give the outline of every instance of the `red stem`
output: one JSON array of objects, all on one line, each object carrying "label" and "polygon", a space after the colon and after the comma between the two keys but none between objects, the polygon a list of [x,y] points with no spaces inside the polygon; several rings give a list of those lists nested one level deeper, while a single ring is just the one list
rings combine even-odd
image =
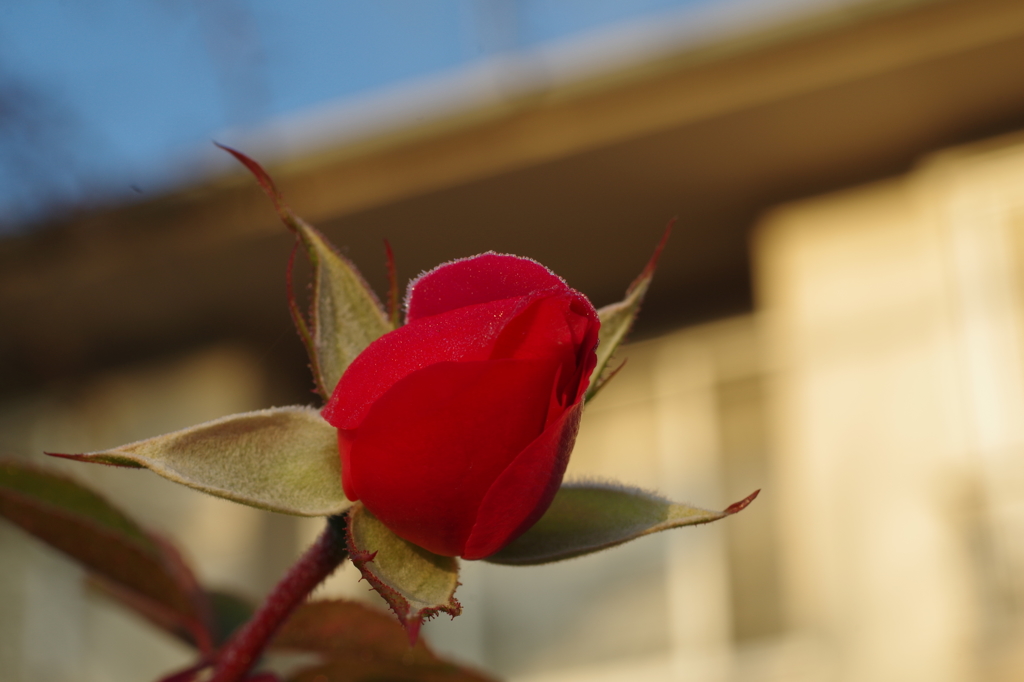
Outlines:
[{"label": "red stem", "polygon": [[232,638],[221,651],[209,682],[239,682],[257,661],[269,641],[294,609],[301,604],[310,593],[339,566],[347,556],[345,540],[346,516],[329,517],[327,527],[315,543],[286,574],[253,617]]}]

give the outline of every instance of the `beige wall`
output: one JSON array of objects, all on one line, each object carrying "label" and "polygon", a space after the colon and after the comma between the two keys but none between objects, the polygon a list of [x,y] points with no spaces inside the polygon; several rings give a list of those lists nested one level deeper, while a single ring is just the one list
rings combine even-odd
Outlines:
[{"label": "beige wall", "polygon": [[1024,673],[1021,588],[1024,575],[1024,298],[1024,140],[1017,138],[938,155],[906,178],[781,208],[764,223],[757,242],[760,294],[773,361],[772,401],[787,613],[790,629],[812,638],[837,680],[972,680],[1017,679]]}]

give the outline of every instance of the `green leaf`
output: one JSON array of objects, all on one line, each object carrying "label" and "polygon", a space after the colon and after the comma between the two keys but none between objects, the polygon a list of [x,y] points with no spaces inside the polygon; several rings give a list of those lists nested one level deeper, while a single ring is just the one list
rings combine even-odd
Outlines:
[{"label": "green leaf", "polygon": [[592,483],[563,485],[546,513],[532,528],[501,550],[484,560],[492,563],[512,565],[532,565],[548,563],[596,552],[653,533],[675,528],[712,522],[741,511],[758,495],[759,491],[719,512],[678,504],[639,490]]},{"label": "green leaf", "polygon": [[458,564],[455,558],[436,555],[395,535],[360,503],[356,503],[349,512],[348,533],[348,546],[351,560],[371,585],[388,603],[407,632],[411,643],[415,643],[422,622],[443,611],[454,617],[461,613],[461,604],[453,597],[458,584]]},{"label": "green leaf", "polygon": [[345,369],[370,343],[394,328],[389,316],[354,264],[340,254],[321,233],[293,213],[267,172],[256,162],[242,153],[222,145],[217,145],[237,158],[255,177],[272,202],[282,221],[302,241],[314,271],[311,312],[308,321],[303,317],[291,293],[289,265],[289,298],[293,319],[307,348],[319,392],[325,399],[329,398]]},{"label": "green leaf", "polygon": [[247,600],[232,593],[215,590],[208,591],[208,597],[211,605],[212,627],[214,643],[219,646],[227,642],[231,635],[249,620],[255,611],[255,607]]},{"label": "green leaf", "polygon": [[448,682],[485,682],[490,678],[439,658],[420,640],[411,648],[404,629],[390,616],[366,605],[347,601],[333,600],[306,603],[298,608],[278,633],[271,645],[271,649],[319,653],[324,659],[321,664],[300,671],[290,678],[293,682],[310,682],[319,679],[323,682],[337,682],[355,680],[406,680]]},{"label": "green leaf", "polygon": [[164,541],[148,534],[102,497],[68,478],[15,461],[2,461],[0,465],[0,515],[84,565],[121,601],[208,653],[212,647],[208,626],[208,604],[192,573],[174,549]]},{"label": "green leaf", "polygon": [[597,363],[590,377],[590,384],[585,397],[585,401],[591,401],[598,392],[614,375],[618,369],[606,374],[607,367],[614,354],[629,332],[639,312],[640,307],[652,281],[659,257],[667,241],[674,223],[674,218],[668,225],[650,260],[637,278],[630,284],[622,301],[603,307],[597,311],[601,324],[599,335],[600,342],[597,349]]},{"label": "green leaf", "polygon": [[324,421],[317,410],[300,405],[233,415],[168,434],[103,451],[83,454],[46,454],[80,461],[149,469],[168,479],[213,495],[267,510],[304,516],[323,516],[340,513],[350,505],[342,489],[336,430]]}]

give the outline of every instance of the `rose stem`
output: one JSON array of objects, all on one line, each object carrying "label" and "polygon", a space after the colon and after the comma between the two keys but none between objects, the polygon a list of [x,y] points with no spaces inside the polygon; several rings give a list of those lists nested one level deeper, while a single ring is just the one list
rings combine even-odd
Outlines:
[{"label": "rose stem", "polygon": [[329,517],[325,530],[315,542],[277,585],[257,612],[229,641],[219,655],[213,675],[208,682],[236,682],[242,679],[258,659],[264,648],[280,626],[296,607],[325,579],[336,569],[347,556],[345,537],[346,515]]}]

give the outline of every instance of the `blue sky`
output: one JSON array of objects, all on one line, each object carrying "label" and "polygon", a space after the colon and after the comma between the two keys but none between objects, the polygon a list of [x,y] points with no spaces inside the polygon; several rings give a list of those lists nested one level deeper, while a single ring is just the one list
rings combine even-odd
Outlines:
[{"label": "blue sky", "polygon": [[727,2],[723,0],[386,0],[372,2],[341,0],[5,0],[0,5],[0,229],[10,231],[58,206],[152,195],[182,181],[198,148],[227,129],[257,129],[263,122],[284,117],[330,102],[359,96],[458,69],[504,52],[533,48],[643,18]]}]

